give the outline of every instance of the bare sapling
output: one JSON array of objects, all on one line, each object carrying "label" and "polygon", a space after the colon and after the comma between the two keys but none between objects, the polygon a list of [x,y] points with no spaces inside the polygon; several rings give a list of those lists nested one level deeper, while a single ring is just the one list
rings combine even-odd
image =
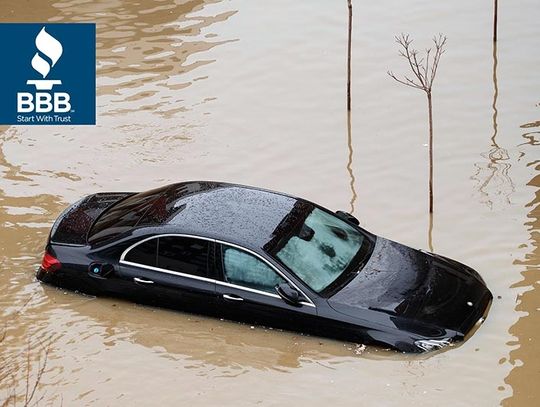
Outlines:
[{"label": "bare sapling", "polygon": [[494,8],[493,27],[493,42],[496,42],[497,40],[497,35],[498,15],[498,0],[494,0]]},{"label": "bare sapling", "polygon": [[398,78],[392,71],[388,71],[388,75],[396,81],[407,86],[424,91],[427,97],[428,105],[429,140],[429,213],[433,213],[433,125],[432,102],[432,86],[435,79],[441,56],[445,51],[447,37],[441,34],[433,38],[434,49],[430,48],[426,49],[424,58],[419,56],[419,51],[411,47],[412,41],[408,34],[402,34],[396,37],[396,41],[400,46],[399,55],[406,59],[411,70],[414,76],[412,78],[405,76]]}]

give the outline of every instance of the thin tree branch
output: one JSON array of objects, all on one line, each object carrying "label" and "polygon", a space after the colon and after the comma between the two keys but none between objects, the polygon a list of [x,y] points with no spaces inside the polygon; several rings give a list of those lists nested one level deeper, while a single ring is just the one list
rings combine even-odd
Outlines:
[{"label": "thin tree branch", "polygon": [[419,83],[405,76],[401,79],[396,76],[392,71],[388,71],[388,75],[393,79],[402,84],[430,93],[434,81],[441,57],[445,50],[444,48],[446,44],[447,37],[441,34],[433,37],[434,48],[429,48],[425,50],[425,58],[420,58],[418,50],[411,48],[412,41],[409,35],[403,33],[399,36],[395,36],[395,40],[400,46],[398,53],[401,57],[405,58],[411,70]]},{"label": "thin tree branch", "polygon": [[393,79],[398,82],[411,87],[422,90],[423,88],[421,85],[417,84],[410,79],[406,77],[405,76],[405,81],[400,79],[395,76],[393,72],[389,71],[387,71],[387,74]]}]

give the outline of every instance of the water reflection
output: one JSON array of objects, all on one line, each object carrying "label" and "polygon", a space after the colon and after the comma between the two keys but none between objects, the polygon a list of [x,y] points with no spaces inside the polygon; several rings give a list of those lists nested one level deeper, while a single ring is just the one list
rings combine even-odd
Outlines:
[{"label": "water reflection", "polygon": [[[1,229],[0,262],[2,266],[0,272],[0,285],[2,292],[0,299],[0,401],[6,400],[12,392],[24,396],[26,383],[32,388],[38,380],[37,376],[41,370],[46,371],[44,364],[47,356],[50,339],[48,333],[35,329],[42,321],[39,311],[43,299],[39,292],[39,287],[30,271],[36,269],[36,260],[40,258],[50,225],[47,220],[56,214],[60,199],[51,195],[44,195],[32,197],[7,197],[0,189],[0,219]],[[41,386],[37,387],[34,401],[46,396]],[[28,368],[30,377],[26,378]]]},{"label": "water reflection", "polygon": [[[531,145],[532,146],[536,146],[540,145],[540,130],[536,131],[529,131],[523,134],[522,136],[525,140],[522,144],[518,145],[521,146],[527,144]],[[520,126],[521,128],[526,129],[540,128],[540,121],[535,121],[533,122],[527,123]]]},{"label": "water reflection", "polygon": [[433,213],[429,213],[428,215],[429,217],[428,236],[428,247],[431,252],[434,252],[433,239],[433,229],[434,219],[434,215]]},{"label": "water reflection", "polygon": [[47,20],[57,13],[57,9],[55,9],[52,2],[40,2],[39,7],[30,7],[27,1],[15,0],[2,0],[2,6],[0,9],[0,19],[4,22],[42,22]]},{"label": "water reflection", "polygon": [[348,160],[346,168],[349,174],[350,181],[349,183],[351,191],[350,208],[350,213],[354,214],[355,207],[354,205],[357,198],[357,195],[355,187],[355,178],[353,170],[353,153],[354,155],[353,146],[352,136],[351,119],[351,112],[349,109],[347,112],[347,136],[348,156]]},{"label": "water reflection", "polygon": [[203,0],[163,2],[159,1],[124,2],[118,1],[96,2],[89,0],[70,0],[53,3],[59,13],[48,20],[52,22],[74,21],[81,22],[97,22],[97,56],[98,96],[109,96],[106,104],[100,103],[104,111],[100,115],[116,115],[136,111],[149,111],[167,118],[186,110],[181,90],[202,77],[185,76],[197,68],[215,61],[195,56],[232,40],[219,40],[214,33],[205,33],[210,26],[225,21],[237,12],[235,11],[222,12],[215,15],[200,12],[206,7],[216,4],[219,0]]},{"label": "water reflection", "polygon": [[[95,2],[88,0],[70,0],[46,3],[34,1],[24,2],[9,0],[0,13],[7,13],[5,21],[93,22],[97,24],[97,102],[98,122],[96,126],[62,128],[48,133],[46,139],[38,126],[5,128],[2,137],[10,151],[10,156],[17,156],[17,163],[24,163],[24,168],[37,169],[17,172],[44,194],[48,189],[80,191],[83,183],[88,190],[122,180],[124,185],[134,178],[139,181],[151,172],[141,170],[150,166],[154,169],[153,174],[168,171],[183,159],[182,151],[199,137],[208,122],[203,106],[215,99],[215,95],[189,91],[190,85],[206,80],[209,76],[206,66],[216,60],[211,51],[216,47],[237,40],[217,33],[218,26],[231,18],[237,12],[217,0],[170,1],[148,0],[129,2],[114,0]],[[52,182],[50,175],[67,178],[73,186],[66,187],[61,181]],[[23,188],[21,183],[9,191],[16,195]],[[36,153],[42,148],[47,151],[47,156]],[[78,198],[74,191],[69,198]],[[100,173],[108,173],[104,178]]]},{"label": "water reflection", "polygon": [[488,152],[481,154],[489,162],[475,163],[476,172],[471,178],[478,183],[477,188],[480,194],[480,201],[493,209],[494,203],[510,204],[510,196],[515,191],[515,187],[509,173],[511,167],[509,154],[507,150],[499,145],[497,141],[498,129],[498,115],[497,102],[499,91],[498,87],[497,72],[498,59],[497,58],[497,42],[493,41],[493,64],[492,77],[494,89],[492,104],[492,126],[493,130],[490,149]]},{"label": "water reflection", "polygon": [[[514,264],[520,266],[523,279],[512,287],[522,288],[526,290],[517,299],[516,311],[526,313],[508,330],[518,340],[509,344],[518,346],[510,352],[509,361],[513,367],[505,382],[513,388],[513,397],[503,401],[503,405],[532,405],[540,399],[540,391],[538,387],[538,373],[540,369],[540,359],[538,358],[539,338],[534,335],[540,323],[540,297],[537,291],[540,285],[540,161],[535,154],[533,160],[526,165],[534,170],[533,177],[526,185],[534,189],[534,198],[525,205],[528,210],[527,219],[524,224],[529,234],[529,241],[527,245],[527,251],[523,259],[515,260]],[[540,127],[540,122],[520,126],[523,128]],[[529,138],[530,133],[525,133],[522,137]],[[526,144],[537,145],[531,142]]]},{"label": "water reflection", "polygon": [[[332,358],[354,356],[355,345],[339,343],[323,339],[307,337],[299,334],[283,333],[267,328],[257,327],[195,315],[136,305],[131,303],[102,298],[84,300],[60,296],[57,289],[46,287],[44,293],[49,302],[64,310],[60,314],[49,312],[49,318],[55,318],[57,327],[69,336],[69,326],[75,321],[88,325],[88,337],[97,335],[101,341],[100,352],[120,341],[124,341],[150,349],[161,357],[182,362],[185,367],[197,369],[220,368],[213,373],[219,375],[253,369],[286,371],[300,367],[303,362],[307,361],[324,363]],[[85,342],[85,336],[80,341]]]}]

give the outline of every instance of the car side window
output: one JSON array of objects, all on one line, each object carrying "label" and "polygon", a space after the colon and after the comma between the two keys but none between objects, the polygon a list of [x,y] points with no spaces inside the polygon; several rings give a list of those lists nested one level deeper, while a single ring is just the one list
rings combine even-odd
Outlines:
[{"label": "car side window", "polygon": [[141,243],[136,246],[129,251],[123,260],[143,265],[156,267],[157,261],[157,248],[158,238],[152,238]]},{"label": "car side window", "polygon": [[224,246],[222,252],[224,276],[226,282],[237,285],[276,294],[275,286],[286,281],[279,275],[267,264],[255,256],[241,250]]},{"label": "car side window", "polygon": [[168,270],[202,277],[207,277],[207,266],[208,260],[209,242],[201,239],[173,236],[159,237],[158,246],[157,267]]}]

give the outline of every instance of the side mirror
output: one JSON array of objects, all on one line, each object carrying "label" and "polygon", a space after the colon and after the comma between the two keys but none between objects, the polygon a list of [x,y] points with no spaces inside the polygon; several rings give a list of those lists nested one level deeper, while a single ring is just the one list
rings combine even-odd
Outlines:
[{"label": "side mirror", "polygon": [[342,210],[335,212],[336,215],[343,220],[344,220],[355,225],[359,225],[360,222],[359,221],[356,217],[349,213],[345,211],[340,211]]},{"label": "side mirror", "polygon": [[300,306],[301,304],[300,302],[301,298],[299,292],[286,283],[282,283],[276,286],[276,291],[285,302],[291,305],[296,306]]}]

